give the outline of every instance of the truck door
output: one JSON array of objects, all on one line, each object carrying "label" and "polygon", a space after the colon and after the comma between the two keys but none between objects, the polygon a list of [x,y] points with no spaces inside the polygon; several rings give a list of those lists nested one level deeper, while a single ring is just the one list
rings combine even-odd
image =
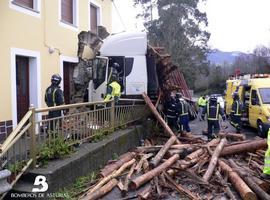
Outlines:
[{"label": "truck door", "polygon": [[257,119],[258,119],[261,112],[260,104],[259,99],[257,92],[257,90],[253,89],[251,91],[251,95],[249,96],[251,96],[249,104],[249,122],[251,126],[252,127],[256,128],[257,126]]},{"label": "truck door", "polygon": [[103,101],[104,98],[106,94],[107,85],[108,67],[108,58],[104,57],[101,57],[97,56],[93,61],[93,78],[92,87],[89,88],[92,88],[92,92],[89,91],[90,98],[88,99],[92,99],[93,102],[98,101]]}]

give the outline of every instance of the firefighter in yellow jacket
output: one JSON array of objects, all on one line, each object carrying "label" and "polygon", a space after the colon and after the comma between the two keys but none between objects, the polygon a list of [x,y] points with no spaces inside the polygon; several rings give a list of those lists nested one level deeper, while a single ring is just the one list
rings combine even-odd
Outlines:
[{"label": "firefighter in yellow jacket", "polygon": [[117,81],[117,77],[116,75],[112,75],[111,78],[111,82],[108,86],[107,89],[107,93],[105,98],[104,101],[108,101],[112,99],[117,103],[120,97],[121,93],[121,86]]},{"label": "firefighter in yellow jacket", "polygon": [[266,152],[265,153],[264,163],[263,172],[263,176],[262,174],[263,178],[264,178],[269,180],[270,178],[270,129],[269,127],[267,139],[268,148]]}]

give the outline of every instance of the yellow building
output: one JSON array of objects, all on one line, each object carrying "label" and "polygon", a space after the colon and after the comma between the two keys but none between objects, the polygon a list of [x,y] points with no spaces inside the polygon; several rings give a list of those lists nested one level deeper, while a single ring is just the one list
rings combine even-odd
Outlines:
[{"label": "yellow building", "polygon": [[111,32],[112,20],[112,0],[1,0],[0,3],[0,62],[0,96],[0,139],[9,133],[27,111],[29,107],[32,103],[35,107],[45,107],[44,94],[46,89],[50,84],[50,79],[53,73],[59,73],[63,78],[61,85],[65,92],[65,98],[68,103],[70,92],[71,76],[74,65],[77,61],[77,36],[80,31],[85,30],[90,30],[95,32],[98,25],[105,26],[109,32]]}]

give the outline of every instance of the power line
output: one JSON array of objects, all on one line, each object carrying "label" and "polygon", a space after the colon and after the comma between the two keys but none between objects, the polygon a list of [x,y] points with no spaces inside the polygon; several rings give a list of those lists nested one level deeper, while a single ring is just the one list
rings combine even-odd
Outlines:
[{"label": "power line", "polygon": [[125,31],[126,31],[126,26],[122,18],[116,5],[114,1],[115,0],[111,0],[113,4],[117,14],[123,26]]}]

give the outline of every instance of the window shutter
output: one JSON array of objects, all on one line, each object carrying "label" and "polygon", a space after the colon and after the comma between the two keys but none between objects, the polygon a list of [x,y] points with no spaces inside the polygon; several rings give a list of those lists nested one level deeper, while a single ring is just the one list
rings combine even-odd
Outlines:
[{"label": "window shutter", "polygon": [[95,32],[93,33],[97,33],[97,24],[98,26],[97,21],[97,8],[90,4],[90,31]]},{"label": "window shutter", "polygon": [[34,2],[33,1],[35,0],[13,0],[14,3],[21,5],[25,7],[32,8],[30,9],[34,9]]},{"label": "window shutter", "polygon": [[71,24],[73,24],[73,0],[61,0],[61,17],[62,21],[67,22]]}]

